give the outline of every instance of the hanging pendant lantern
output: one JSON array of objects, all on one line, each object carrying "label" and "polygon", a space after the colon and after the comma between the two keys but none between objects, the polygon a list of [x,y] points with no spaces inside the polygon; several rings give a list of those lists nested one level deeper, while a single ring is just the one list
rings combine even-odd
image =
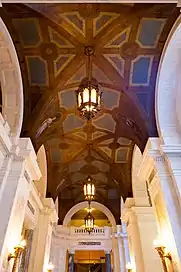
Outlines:
[{"label": "hanging pendant lantern", "polygon": [[88,76],[82,80],[82,81],[77,92],[77,104],[80,115],[86,117],[88,121],[92,119],[94,117],[100,112],[101,108],[102,93],[99,89],[98,83],[96,79],[92,78],[91,71],[92,73],[92,69],[91,56],[92,56],[94,52],[92,47],[90,46],[86,46],[84,52],[87,57],[88,55]]},{"label": "hanging pendant lantern", "polygon": [[90,210],[87,215],[84,220],[85,220],[85,229],[89,234],[93,231],[94,227],[94,218],[91,213]]},{"label": "hanging pendant lantern", "polygon": [[94,199],[95,195],[95,186],[93,182],[91,177],[88,177],[87,181],[84,185],[84,194],[85,198],[89,203]]}]

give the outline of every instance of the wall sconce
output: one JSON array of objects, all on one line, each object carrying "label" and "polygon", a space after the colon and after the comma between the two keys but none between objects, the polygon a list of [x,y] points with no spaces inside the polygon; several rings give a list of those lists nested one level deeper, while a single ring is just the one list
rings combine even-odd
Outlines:
[{"label": "wall sconce", "polygon": [[54,265],[50,262],[47,267],[47,272],[52,272],[54,268]]},{"label": "wall sconce", "polygon": [[126,269],[128,272],[132,272],[132,265],[129,261],[126,265]]},{"label": "wall sconce", "polygon": [[168,272],[168,270],[166,262],[166,258],[170,260],[171,262],[172,260],[172,258],[170,253],[168,252],[166,252],[166,248],[161,241],[157,240],[156,239],[153,243],[155,248],[157,251],[159,255],[162,262],[163,267],[164,271],[164,272]]},{"label": "wall sconce", "polygon": [[26,241],[24,240],[22,240],[18,245],[14,247],[14,252],[9,254],[8,259],[9,262],[13,257],[14,261],[13,268],[12,267],[12,272],[16,272],[19,264],[19,260],[21,256],[22,252],[23,252],[26,245]]}]

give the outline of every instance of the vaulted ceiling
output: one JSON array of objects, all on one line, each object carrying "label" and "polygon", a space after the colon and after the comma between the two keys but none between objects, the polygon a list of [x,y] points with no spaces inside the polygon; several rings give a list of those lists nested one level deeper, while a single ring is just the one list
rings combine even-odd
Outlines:
[{"label": "vaulted ceiling", "polygon": [[[48,164],[48,185],[47,194],[55,199],[58,195],[60,205],[59,218],[61,223],[67,211],[75,204],[83,200],[82,187],[82,182],[90,175],[96,180],[96,200],[104,204],[111,210],[118,222],[120,215],[120,196],[126,197],[132,195],[131,176],[131,163],[133,148],[136,143],[143,152],[148,137],[157,135],[154,111],[154,101],[156,74],[162,49],[168,34],[179,13],[175,5],[165,4],[137,4],[133,5],[113,4],[30,4],[24,5],[6,4],[1,10],[1,14],[12,36],[19,58],[23,77],[25,101],[25,114],[22,135],[31,137],[36,150],[44,143]],[[88,45],[93,46],[94,51],[92,71],[94,76],[98,81],[103,94],[104,109],[101,115],[89,123],[80,117],[77,110],[75,92],[87,71],[87,61],[83,48]],[[47,119],[57,117],[46,129],[42,130],[42,125]]]}]

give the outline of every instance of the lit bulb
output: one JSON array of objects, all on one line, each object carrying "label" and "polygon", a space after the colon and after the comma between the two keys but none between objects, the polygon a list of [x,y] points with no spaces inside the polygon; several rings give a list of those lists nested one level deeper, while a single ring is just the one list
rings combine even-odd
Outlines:
[{"label": "lit bulb", "polygon": [[155,248],[162,247],[163,247],[163,242],[160,240],[155,240],[154,239],[153,244]]},{"label": "lit bulb", "polygon": [[26,240],[22,240],[20,243],[21,246],[24,247],[26,246]]},{"label": "lit bulb", "polygon": [[126,265],[126,269],[129,269],[127,270],[132,269],[132,265],[129,261]]},{"label": "lit bulb", "polygon": [[48,270],[53,270],[54,269],[54,265],[50,262],[47,267]]}]

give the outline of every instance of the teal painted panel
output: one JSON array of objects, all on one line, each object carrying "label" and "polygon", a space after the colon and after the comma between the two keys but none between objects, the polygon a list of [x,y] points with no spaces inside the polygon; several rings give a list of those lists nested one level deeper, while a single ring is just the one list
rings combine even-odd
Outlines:
[{"label": "teal painted panel", "polygon": [[149,73],[150,61],[151,61],[150,57],[141,57],[136,61],[135,61],[133,65],[132,82],[130,83],[140,85],[144,85],[149,83]]},{"label": "teal painted panel", "polygon": [[161,33],[161,32],[164,22],[163,20],[159,20],[145,19],[141,21],[141,24],[140,31],[138,39],[143,46],[150,47],[148,46],[152,47],[157,45],[157,42]]},{"label": "teal painted panel", "polygon": [[41,37],[39,31],[39,25],[37,20],[35,19],[15,19],[14,21],[13,19],[13,24],[16,30],[17,31],[21,41],[24,46],[29,46],[29,47],[38,45],[40,43],[41,39]]},{"label": "teal painted panel", "polygon": [[43,85],[47,85],[47,77],[46,68],[46,64],[41,58],[37,57],[27,57],[27,61],[29,76],[30,85],[38,85],[42,86]]}]

